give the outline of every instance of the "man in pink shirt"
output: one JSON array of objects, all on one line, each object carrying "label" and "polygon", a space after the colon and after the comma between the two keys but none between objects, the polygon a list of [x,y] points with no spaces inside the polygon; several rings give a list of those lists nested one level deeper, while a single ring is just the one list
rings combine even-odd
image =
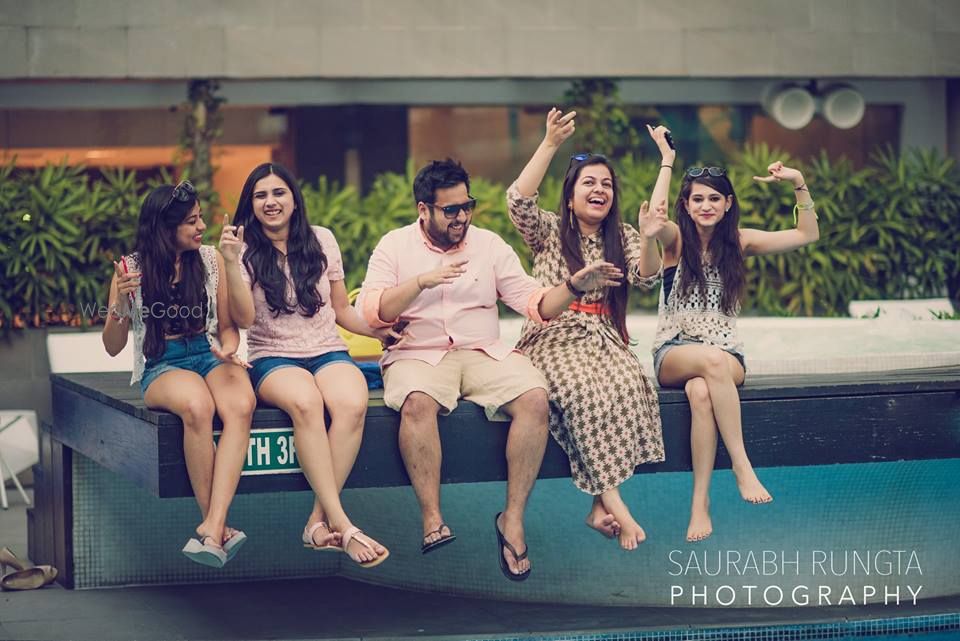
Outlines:
[{"label": "man in pink shirt", "polygon": [[416,175],[413,191],[419,218],[410,225],[390,232],[381,239],[371,257],[358,304],[371,328],[405,323],[408,335],[385,353],[381,363],[384,369],[385,404],[401,413],[399,440],[401,453],[421,508],[424,532],[422,553],[430,552],[456,539],[440,512],[440,483],[441,453],[437,415],[453,411],[460,397],[482,405],[489,420],[511,420],[506,454],[508,469],[506,509],[495,520],[500,550],[500,567],[506,577],[520,582],[529,576],[531,566],[524,538],[523,518],[527,499],[538,474],[547,441],[548,408],[545,379],[529,360],[500,341],[497,301],[501,299],[513,309],[540,323],[556,316],[587,290],[618,285],[623,274],[611,264],[598,261],[574,274],[564,285],[546,289],[524,271],[515,251],[494,232],[469,226],[476,201],[469,194],[469,176],[460,164],[450,159],[431,162]]}]

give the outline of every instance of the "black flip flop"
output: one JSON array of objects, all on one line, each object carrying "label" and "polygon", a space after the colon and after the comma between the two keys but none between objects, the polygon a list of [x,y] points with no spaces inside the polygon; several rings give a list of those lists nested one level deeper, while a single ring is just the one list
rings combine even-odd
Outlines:
[{"label": "black flip flop", "polygon": [[505,547],[511,552],[518,563],[527,558],[529,550],[529,545],[522,554],[518,554],[514,547],[504,536],[500,530],[498,523],[499,516],[503,513],[498,513],[495,517],[495,530],[498,541],[498,557],[501,571],[508,579],[518,582],[526,580],[529,576],[532,568],[528,568],[525,572],[518,574],[512,572],[503,554],[503,548]]},{"label": "black flip flop", "polygon": [[[440,538],[430,543],[423,543],[421,547],[422,554],[426,554],[455,541],[457,537],[453,534],[451,529],[445,523],[441,523],[438,528],[424,536],[424,539],[434,533],[440,534]],[[442,536],[442,531],[445,527],[451,533],[446,536]]]}]

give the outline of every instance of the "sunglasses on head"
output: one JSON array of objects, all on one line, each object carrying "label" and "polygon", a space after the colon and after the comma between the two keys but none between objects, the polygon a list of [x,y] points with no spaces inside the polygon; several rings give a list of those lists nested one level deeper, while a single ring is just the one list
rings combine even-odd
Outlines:
[{"label": "sunglasses on head", "polygon": [[431,203],[424,203],[432,209],[440,209],[446,219],[453,219],[457,217],[462,209],[468,216],[475,208],[477,204],[476,198],[472,198],[464,203],[450,205],[441,207]]},{"label": "sunglasses on head", "polygon": [[720,177],[725,176],[725,171],[723,168],[710,166],[712,167],[692,167],[686,170],[686,175],[693,178],[697,178],[706,174],[712,177]]},{"label": "sunglasses on head", "polygon": [[184,180],[175,186],[168,201],[161,210],[161,214],[166,210],[175,202],[189,202],[192,200],[196,199],[197,192],[194,186],[188,181]]}]

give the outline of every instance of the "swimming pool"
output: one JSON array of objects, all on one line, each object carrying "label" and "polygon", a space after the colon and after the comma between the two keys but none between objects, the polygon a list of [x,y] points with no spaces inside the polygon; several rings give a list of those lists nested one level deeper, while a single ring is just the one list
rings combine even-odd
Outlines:
[{"label": "swimming pool", "polygon": [[[960,364],[960,322],[943,320],[849,319],[745,317],[738,319],[738,327],[744,346],[749,374],[802,374],[871,371],[947,366]],[[653,373],[650,349],[654,339],[657,317],[650,314],[630,314],[627,319],[628,329],[634,342],[633,348],[648,374]],[[521,334],[522,318],[501,318],[501,335],[506,344],[515,344]]]}]

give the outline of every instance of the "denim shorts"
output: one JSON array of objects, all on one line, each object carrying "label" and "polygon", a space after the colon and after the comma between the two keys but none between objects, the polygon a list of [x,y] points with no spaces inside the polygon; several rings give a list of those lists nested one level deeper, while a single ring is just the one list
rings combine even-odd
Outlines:
[{"label": "denim shorts", "polygon": [[151,383],[162,374],[179,369],[195,372],[203,378],[218,365],[223,364],[211,351],[210,344],[206,335],[201,333],[192,336],[166,340],[164,352],[161,357],[154,359],[147,359],[140,383],[143,395]]},{"label": "denim shorts", "polygon": [[256,392],[266,377],[275,370],[287,367],[298,367],[309,371],[314,375],[326,366],[340,362],[344,362],[356,365],[347,351],[332,351],[313,357],[300,358],[269,356],[255,359],[250,362],[251,366],[249,373],[253,387]]},{"label": "denim shorts", "polygon": [[[653,359],[655,377],[659,382],[659,375],[663,360],[669,350],[676,346],[685,345],[703,345],[703,341],[692,339],[674,338],[668,340],[660,346],[654,354]],[[728,349],[723,350],[734,356],[740,363],[746,373],[745,357],[742,353]]]}]

